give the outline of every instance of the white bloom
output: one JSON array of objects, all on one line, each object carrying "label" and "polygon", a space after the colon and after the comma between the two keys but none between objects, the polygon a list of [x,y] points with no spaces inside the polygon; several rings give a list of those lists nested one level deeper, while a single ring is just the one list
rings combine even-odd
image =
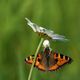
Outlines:
[{"label": "white bloom", "polygon": [[39,26],[36,24],[32,22],[27,18],[24,18],[29,22],[27,23],[33,30],[33,31],[38,33],[43,36],[47,36],[49,38],[53,40],[59,40],[64,41],[68,39],[65,39],[65,37],[61,35],[57,34],[56,34],[51,30],[49,30],[40,26]]}]

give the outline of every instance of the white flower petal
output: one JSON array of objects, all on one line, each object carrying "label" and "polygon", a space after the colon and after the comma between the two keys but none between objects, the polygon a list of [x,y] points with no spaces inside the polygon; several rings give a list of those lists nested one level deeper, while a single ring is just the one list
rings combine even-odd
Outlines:
[{"label": "white flower petal", "polygon": [[35,33],[36,31],[36,26],[34,26],[34,22],[33,24],[28,18],[24,18],[29,22],[27,24],[32,28]]}]

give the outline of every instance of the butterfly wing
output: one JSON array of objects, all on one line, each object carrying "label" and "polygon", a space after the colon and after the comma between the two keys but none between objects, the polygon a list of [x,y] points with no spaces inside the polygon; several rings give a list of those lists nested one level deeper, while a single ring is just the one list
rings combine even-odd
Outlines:
[{"label": "butterfly wing", "polygon": [[56,63],[49,67],[49,71],[53,71],[56,70],[65,64],[70,63],[72,60],[70,57],[62,55],[63,54],[59,54],[55,52],[53,55],[53,59],[54,59]]},{"label": "butterfly wing", "polygon": [[32,56],[27,57],[25,60],[26,63],[31,64],[33,63],[34,59],[34,55],[30,55]]},{"label": "butterfly wing", "polygon": [[[41,63],[42,59],[42,55],[40,54],[38,54],[36,58],[34,66],[36,67],[40,70],[45,71],[46,70],[44,65]],[[32,55],[30,56],[25,59],[26,63],[31,64],[33,63],[34,59],[34,55]]]}]

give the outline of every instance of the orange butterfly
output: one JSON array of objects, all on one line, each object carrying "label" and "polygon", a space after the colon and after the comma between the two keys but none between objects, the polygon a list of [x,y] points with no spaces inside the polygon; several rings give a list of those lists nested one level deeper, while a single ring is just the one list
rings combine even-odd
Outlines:
[{"label": "orange butterfly", "polygon": [[[71,62],[72,60],[70,57],[66,56],[65,56],[62,54],[60,54],[56,52],[52,52],[49,47],[46,47],[43,52],[37,54],[36,61],[35,60],[35,65],[33,65],[39,69],[39,70],[46,71],[54,71],[58,69],[63,66],[63,65]],[[34,60],[34,55],[32,55],[30,56],[25,59],[26,63],[32,64]]]}]

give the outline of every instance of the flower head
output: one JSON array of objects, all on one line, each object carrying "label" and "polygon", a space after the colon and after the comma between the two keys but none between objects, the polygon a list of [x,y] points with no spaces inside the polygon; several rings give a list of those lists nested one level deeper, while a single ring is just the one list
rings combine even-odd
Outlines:
[{"label": "flower head", "polygon": [[32,28],[34,32],[38,33],[41,37],[43,37],[54,40],[59,40],[64,41],[69,39],[65,39],[65,37],[61,35],[57,34],[56,34],[51,30],[49,30],[40,26],[39,26],[36,24],[32,22],[27,18],[24,18],[29,22],[27,24]]}]

